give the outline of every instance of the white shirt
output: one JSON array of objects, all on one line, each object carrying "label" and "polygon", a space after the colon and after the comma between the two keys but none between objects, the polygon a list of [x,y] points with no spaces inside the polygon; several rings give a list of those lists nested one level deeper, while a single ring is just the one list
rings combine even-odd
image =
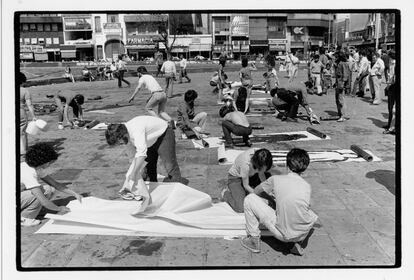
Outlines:
[{"label": "white shirt", "polygon": [[161,72],[168,73],[174,73],[175,75],[176,71],[176,67],[174,62],[170,61],[165,61],[162,66],[161,68]]},{"label": "white shirt", "polygon": [[181,68],[186,69],[187,65],[187,61],[184,57],[180,62],[180,64],[179,64]]},{"label": "white shirt", "polygon": [[143,74],[139,79],[138,85],[137,88],[140,89],[144,88],[148,89],[151,93],[160,91],[164,91],[154,77],[148,74]]},{"label": "white shirt", "polygon": [[367,58],[363,56],[360,61],[359,70],[359,75],[360,75],[365,72],[368,71],[369,71],[370,67],[370,63]]},{"label": "white shirt", "polygon": [[147,157],[147,149],[153,145],[157,140],[166,130],[168,126],[167,122],[157,117],[149,116],[138,116],[125,123],[125,125],[127,128],[129,136],[131,143],[135,146],[136,150],[135,158],[140,156]]},{"label": "white shirt", "polygon": [[275,198],[276,204],[276,222],[275,226],[283,235],[288,240],[293,240],[307,235],[310,229],[312,228],[318,217],[310,208],[311,187],[305,180],[295,173],[289,173],[286,175],[274,175],[260,185],[264,191]]},{"label": "white shirt", "polygon": [[381,58],[377,58],[376,62],[375,63],[370,71],[370,75],[372,76],[376,76],[377,75],[382,76],[384,72],[385,66],[383,60]]},{"label": "white shirt", "polygon": [[[25,162],[21,162],[20,166],[21,178],[21,184],[23,184],[25,190],[34,189],[32,188],[38,187],[42,185],[39,181],[39,177],[35,168],[31,167]],[[22,187],[21,190],[22,192]]]},{"label": "white shirt", "polygon": [[112,64],[110,66],[110,70],[115,71],[116,71],[117,67],[116,69],[116,65]]}]

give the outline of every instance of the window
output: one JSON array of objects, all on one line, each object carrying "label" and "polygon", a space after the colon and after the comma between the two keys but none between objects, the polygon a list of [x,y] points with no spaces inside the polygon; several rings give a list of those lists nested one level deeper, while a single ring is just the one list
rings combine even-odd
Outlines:
[{"label": "window", "polygon": [[95,19],[95,32],[101,32],[102,28],[101,27],[101,18],[98,16],[96,16]]},{"label": "window", "polygon": [[37,38],[31,38],[31,44],[37,44]]},{"label": "window", "polygon": [[119,22],[118,19],[118,15],[116,14],[108,14],[107,17],[107,22],[111,23],[115,23]]},{"label": "window", "polygon": [[58,25],[56,24],[52,24],[52,31],[58,31]]},{"label": "window", "polygon": [[37,30],[39,31],[43,31],[43,24],[37,24]]},{"label": "window", "polygon": [[44,38],[38,38],[38,44],[43,45],[44,45],[45,41]]},{"label": "window", "polygon": [[21,39],[19,40],[21,45],[23,42],[23,38],[19,38]]},{"label": "window", "polygon": [[46,38],[46,45],[51,45],[52,43],[52,39],[50,38]]},{"label": "window", "polygon": [[22,30],[24,31],[28,31],[29,29],[29,25],[27,24],[22,24]]},{"label": "window", "polygon": [[45,24],[44,27],[44,31],[51,31],[51,27],[50,24]]},{"label": "window", "polygon": [[36,29],[36,24],[30,24],[30,31],[35,31]]},{"label": "window", "polygon": [[60,38],[57,37],[53,38],[53,44],[59,44],[59,39]]},{"label": "window", "polygon": [[30,44],[30,38],[24,38],[24,44],[26,45]]}]

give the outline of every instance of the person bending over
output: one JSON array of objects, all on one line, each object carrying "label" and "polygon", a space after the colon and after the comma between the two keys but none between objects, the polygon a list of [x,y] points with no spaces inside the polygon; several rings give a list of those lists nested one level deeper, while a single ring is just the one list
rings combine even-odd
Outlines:
[{"label": "person bending over", "polygon": [[289,84],[287,88],[276,88],[271,91],[272,103],[278,111],[286,111],[281,121],[298,122],[296,121],[299,105],[300,105],[305,109],[308,115],[309,121],[312,123],[319,123],[319,118],[314,114],[312,110],[308,104],[307,97],[307,91],[312,89],[312,83],[308,81],[303,84]]},{"label": "person bending over", "polygon": [[[129,168],[123,185],[119,192],[120,196],[125,199],[129,199],[144,200],[141,206],[135,213],[143,211],[151,202],[150,196],[144,182],[147,176],[151,182],[157,182],[157,165],[159,156],[168,175],[163,182],[181,182],[185,184],[189,182],[182,178],[176,155],[176,148],[175,135],[172,129],[167,122],[157,117],[149,116],[138,116],[123,124],[110,124],[105,132],[106,141],[110,146],[117,145],[128,144],[128,149],[136,153]],[[146,166],[146,175],[142,176],[145,171]]]},{"label": "person bending over", "polygon": [[244,198],[249,194],[254,192],[254,188],[271,176],[271,175],[268,171],[272,168],[273,164],[272,156],[269,150],[265,149],[260,149],[255,151],[255,149],[250,149],[245,151],[237,157],[228,172],[228,183],[227,188],[224,189],[222,193],[222,199],[230,205],[235,212],[241,213],[244,211],[243,206]]},{"label": "person bending over", "polygon": [[73,126],[69,119],[68,109],[71,107],[73,111],[74,117],[75,115],[74,121],[81,120],[83,120],[83,111],[81,106],[84,102],[84,95],[78,94],[73,91],[69,90],[59,91],[54,95],[54,99],[59,111],[59,116],[58,129],[64,129],[63,122],[66,118],[66,125]]},{"label": "person bending over", "polygon": [[181,102],[177,110],[178,115],[177,126],[183,131],[194,126],[195,123],[194,131],[199,138],[200,134],[205,134],[206,130],[207,112],[200,112],[195,114],[194,106],[194,102],[198,95],[195,90],[187,90],[184,95],[184,102]]},{"label": "person bending over", "polygon": [[[246,196],[244,202],[244,209],[246,224],[246,229],[247,237],[243,238],[241,242],[242,246],[255,253],[260,253],[260,233],[259,224],[264,225],[272,234],[277,239],[283,242],[293,243],[290,252],[294,254],[303,255],[302,241],[307,237],[318,217],[310,208],[311,187],[301,176],[308,166],[310,161],[308,153],[305,150],[294,148],[287,155],[286,164],[287,162],[288,175],[276,175],[272,176],[255,188],[253,193]],[[267,205],[258,195],[264,192],[274,198],[276,210]]]},{"label": "person bending over", "polygon": [[[165,112],[167,101],[167,97],[165,92],[156,80],[152,75],[148,74],[147,69],[143,66],[137,67],[137,74],[139,79],[138,84],[135,90],[130,98],[128,102],[130,103],[134,98],[138,91],[145,88],[151,92],[151,97],[147,101],[147,103],[145,107],[147,111],[150,115],[155,117],[159,117],[169,122],[171,127],[175,128],[174,122],[170,116]],[[158,115],[154,110],[156,107],[158,110]]]},{"label": "person bending over", "polygon": [[246,115],[242,112],[233,110],[234,108],[226,105],[221,108],[219,112],[220,117],[223,118],[222,125],[225,141],[225,148],[233,148],[233,141],[231,136],[231,132],[232,133],[238,136],[242,136],[244,142],[246,146],[251,147],[251,143],[248,136],[252,133],[252,129],[247,119]]},{"label": "person bending over", "polygon": [[[49,167],[49,165],[57,159],[58,155],[54,148],[49,144],[40,142],[35,144],[29,148],[26,154],[25,162],[20,162],[20,183],[20,196],[21,226],[32,226],[40,224],[40,220],[36,219],[43,206],[50,211],[54,211],[63,214],[71,210],[65,206],[58,206],[50,200],[55,191],[56,190],[75,197],[80,202],[82,202],[82,196],[74,191],[66,187],[66,184],[60,183],[56,181],[48,175],[45,175],[45,169]],[[42,184],[39,179],[40,179],[47,184]]]}]

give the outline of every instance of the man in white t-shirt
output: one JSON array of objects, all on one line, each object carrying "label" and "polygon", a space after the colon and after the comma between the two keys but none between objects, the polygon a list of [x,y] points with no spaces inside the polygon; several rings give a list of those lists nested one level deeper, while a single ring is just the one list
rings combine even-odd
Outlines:
[{"label": "man in white t-shirt", "polygon": [[167,54],[167,61],[164,62],[161,68],[161,72],[165,74],[164,75],[166,80],[166,86],[165,91],[167,95],[168,99],[169,98],[173,97],[173,84],[176,79],[176,68],[175,64],[172,60],[171,54]]},{"label": "man in white t-shirt", "polygon": [[[152,75],[148,74],[147,69],[143,66],[137,67],[137,74],[139,79],[138,84],[135,90],[129,100],[130,103],[138,92],[138,91],[146,88],[151,93],[151,97],[149,98],[145,107],[148,113],[152,116],[159,117],[169,122],[172,128],[175,128],[174,122],[170,116],[165,112],[167,100],[167,97],[165,92],[156,80]],[[155,107],[158,107],[158,115],[154,110]]]},{"label": "man in white t-shirt", "polygon": [[192,80],[188,77],[186,69],[187,67],[187,61],[181,53],[180,58],[180,70],[179,79],[179,83],[182,83],[182,78],[186,78],[189,84],[191,81]]},{"label": "man in white t-shirt", "polygon": [[145,166],[146,168],[146,174],[151,182],[157,182],[157,167],[158,157],[160,157],[168,176],[163,181],[188,183],[188,181],[181,177],[181,173],[177,161],[175,146],[175,135],[171,127],[163,120],[159,118],[151,116],[138,116],[123,124],[113,124],[109,125],[105,133],[108,145],[116,145],[129,144],[131,148],[135,150],[135,154],[123,185],[119,192],[122,198],[129,199],[143,200],[143,203],[136,213],[143,211],[151,202],[150,196],[144,183],[145,175]]},{"label": "man in white t-shirt", "polygon": [[[83,197],[65,186],[67,185],[58,182],[49,176],[41,175],[44,171],[53,161],[57,159],[57,153],[51,145],[44,143],[37,143],[29,148],[26,154],[26,161],[20,163],[20,197],[21,219],[21,226],[32,226],[40,224],[40,220],[35,219],[43,207],[61,214],[68,213],[70,209],[64,206],[58,206],[51,201],[50,200],[56,188],[59,191],[73,196],[81,202]],[[39,178],[48,185],[41,185]]]},{"label": "man in white t-shirt", "polygon": [[[288,175],[274,175],[255,188],[253,193],[246,196],[244,202],[244,210],[246,222],[246,231],[248,236],[242,239],[242,246],[255,253],[260,253],[260,233],[259,224],[263,224],[273,235],[274,237],[283,242],[290,242],[294,243],[291,249],[292,254],[303,255],[303,249],[301,246],[302,241],[305,240],[317,219],[317,215],[310,209],[311,187],[300,175],[307,169],[310,160],[307,152],[301,149],[293,148],[287,155],[286,161],[288,170]],[[275,199],[276,211],[269,206],[259,196],[263,191]]]}]

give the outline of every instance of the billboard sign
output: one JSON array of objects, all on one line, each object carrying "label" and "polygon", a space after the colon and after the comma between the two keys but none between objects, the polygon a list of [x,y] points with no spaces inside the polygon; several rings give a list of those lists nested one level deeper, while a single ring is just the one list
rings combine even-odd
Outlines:
[{"label": "billboard sign", "polygon": [[64,18],[64,26],[65,30],[92,30],[92,19],[89,17],[78,17],[76,18]]},{"label": "billboard sign", "polygon": [[234,36],[248,36],[249,34],[249,17],[247,16],[235,15],[237,16],[232,16],[231,21],[231,35]]}]

